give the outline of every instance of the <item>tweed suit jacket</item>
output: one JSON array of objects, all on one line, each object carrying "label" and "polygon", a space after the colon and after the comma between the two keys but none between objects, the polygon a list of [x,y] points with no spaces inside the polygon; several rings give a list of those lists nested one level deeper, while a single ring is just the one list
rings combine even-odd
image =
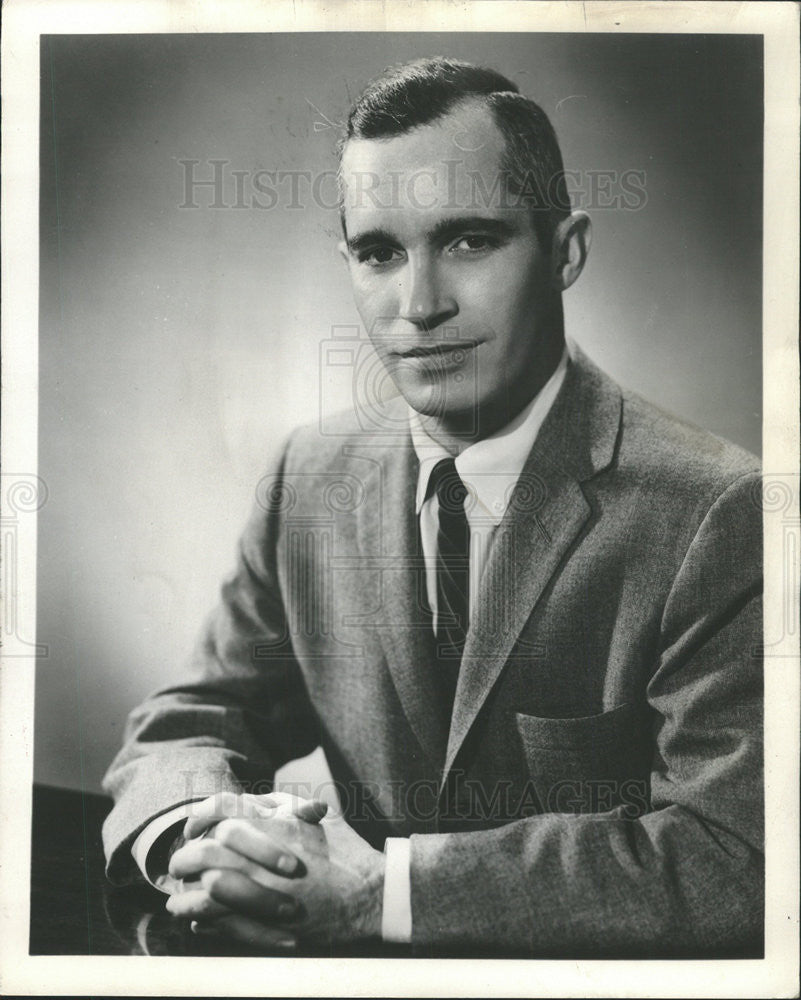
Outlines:
[{"label": "tweed suit jacket", "polygon": [[111,879],[135,877],[129,845],[148,821],[179,803],[223,790],[268,791],[277,766],[323,745],[347,820],[379,849],[387,836],[410,836],[413,945],[419,954],[466,947],[551,956],[733,954],[759,952],[763,910],[761,522],[756,459],[714,436],[678,422],[612,382],[579,351],[534,445],[491,546],[466,642],[452,714],[440,710],[414,503],[418,464],[402,418],[391,434],[313,427],[293,433],[279,461],[259,484],[258,500],[240,543],[238,563],[202,633],[186,680],[155,694],[130,715],[124,745],[105,778],[117,802],[103,829]]}]

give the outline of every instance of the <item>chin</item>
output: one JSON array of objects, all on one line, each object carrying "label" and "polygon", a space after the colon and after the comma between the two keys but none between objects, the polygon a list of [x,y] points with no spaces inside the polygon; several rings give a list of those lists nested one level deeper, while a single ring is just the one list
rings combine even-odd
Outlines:
[{"label": "chin", "polygon": [[412,385],[399,383],[397,387],[408,404],[421,415],[445,420],[456,419],[462,421],[477,409],[474,387],[468,384],[454,387],[445,382],[440,382],[423,385],[417,384]]}]

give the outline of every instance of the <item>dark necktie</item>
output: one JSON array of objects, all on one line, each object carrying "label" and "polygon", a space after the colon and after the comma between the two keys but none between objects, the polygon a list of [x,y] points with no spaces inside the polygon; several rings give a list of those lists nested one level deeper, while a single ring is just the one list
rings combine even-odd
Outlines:
[{"label": "dark necktie", "polygon": [[469,601],[469,550],[470,534],[464,506],[467,491],[458,474],[453,459],[447,458],[437,463],[431,474],[427,494],[436,493],[439,507],[438,520],[436,575],[437,585],[437,657],[449,680],[449,685],[454,692],[468,625]]}]

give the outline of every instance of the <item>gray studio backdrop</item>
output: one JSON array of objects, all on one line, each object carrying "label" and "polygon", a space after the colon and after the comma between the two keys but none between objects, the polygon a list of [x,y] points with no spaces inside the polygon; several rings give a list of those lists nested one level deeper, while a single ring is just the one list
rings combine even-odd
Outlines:
[{"label": "gray studio backdrop", "polygon": [[[37,640],[48,648],[37,673],[35,767],[38,781],[94,790],[120,739],[125,715],[150,689],[176,678],[222,577],[232,565],[235,542],[267,462],[290,427],[351,403],[351,374],[325,368],[326,342],[359,322],[336,246],[339,226],[330,181],[337,126],[366,80],[391,63],[435,53],[487,63],[508,74],[552,116],[568,168],[582,172],[574,187],[594,216],[594,243],[587,271],[566,296],[567,330],[610,374],[665,408],[759,453],[761,412],[762,46],[759,37],[524,34],[297,34],[49,37],[42,44],[39,470],[49,494],[39,516]],[[222,186],[187,186],[187,180],[215,180]],[[618,187],[627,171],[629,197]]]}]

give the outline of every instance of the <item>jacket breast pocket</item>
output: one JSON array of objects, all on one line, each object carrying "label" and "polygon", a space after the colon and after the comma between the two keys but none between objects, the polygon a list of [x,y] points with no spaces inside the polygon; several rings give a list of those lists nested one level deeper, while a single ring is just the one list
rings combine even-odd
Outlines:
[{"label": "jacket breast pocket", "polygon": [[579,718],[542,718],[516,712],[516,722],[535,803],[541,812],[597,813],[623,807],[624,815],[637,816],[648,810],[649,776],[652,750],[644,711],[637,705],[626,703],[608,712]]}]

